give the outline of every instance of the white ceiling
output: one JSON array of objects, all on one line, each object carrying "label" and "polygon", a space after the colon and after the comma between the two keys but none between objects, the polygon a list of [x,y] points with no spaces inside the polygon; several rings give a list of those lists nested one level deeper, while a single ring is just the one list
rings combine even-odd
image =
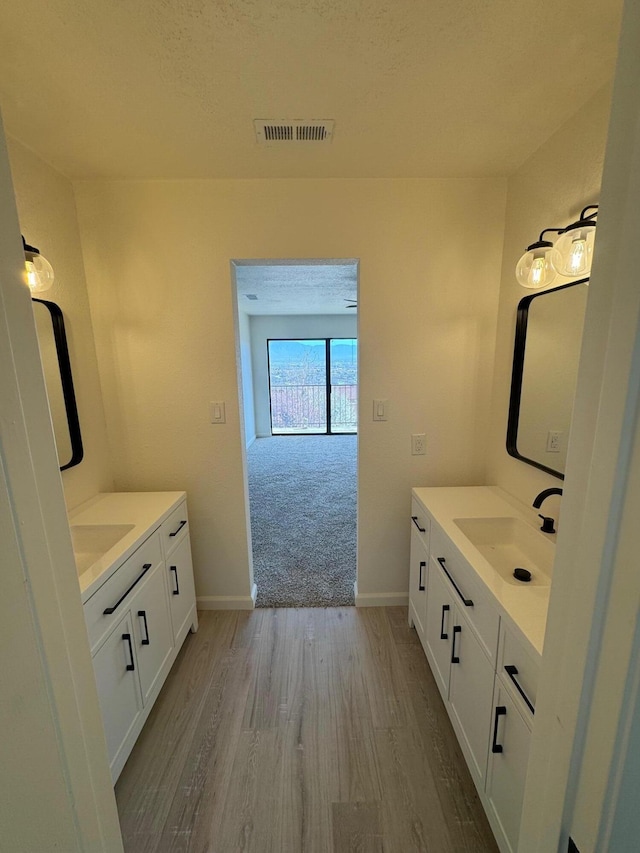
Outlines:
[{"label": "white ceiling", "polygon": [[[518,167],[613,74],[621,0],[283,0],[4,0],[0,5],[0,99],[8,132],[71,178],[439,177],[506,175]],[[329,145],[265,147],[256,145],[252,120],[335,119],[335,135]]]},{"label": "white ceiling", "polygon": [[[345,307],[357,299],[358,262],[352,259],[326,260],[291,262],[248,261],[234,263],[239,310],[250,315],[284,315],[333,314],[354,315],[358,311]],[[258,296],[256,300],[247,300],[247,294]]]}]

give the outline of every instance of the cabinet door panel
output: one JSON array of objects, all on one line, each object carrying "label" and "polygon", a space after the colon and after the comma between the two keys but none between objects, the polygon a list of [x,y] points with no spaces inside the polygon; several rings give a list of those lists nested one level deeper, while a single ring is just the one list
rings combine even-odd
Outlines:
[{"label": "cabinet door panel", "polygon": [[153,691],[159,678],[164,675],[165,666],[173,648],[173,636],[168,601],[164,564],[161,563],[152,573],[137,593],[131,604],[140,681],[145,705]]},{"label": "cabinet door panel", "polygon": [[167,572],[172,623],[174,639],[182,636],[186,621],[191,618],[191,612],[195,602],[195,594],[192,563],[189,537],[185,537],[167,559]]},{"label": "cabinet door panel", "polygon": [[458,725],[468,756],[471,771],[481,780],[485,778],[489,743],[490,723],[494,681],[494,670],[469,625],[459,615],[456,610],[455,629],[455,649],[452,648],[452,657],[449,692],[449,700],[453,716]]},{"label": "cabinet door panel", "polygon": [[410,586],[409,590],[410,614],[420,637],[424,637],[426,616],[426,612],[428,557],[421,535],[412,523],[410,559]]},{"label": "cabinet door panel", "polygon": [[130,614],[128,614],[119,622],[94,656],[93,662],[98,695],[103,719],[109,760],[112,771],[123,749],[128,747],[127,741],[138,719],[142,706],[137,669],[128,670],[127,666],[136,666],[133,632]]},{"label": "cabinet door panel", "polygon": [[426,646],[427,656],[442,696],[446,701],[449,693],[449,678],[451,663],[451,652],[452,630],[454,623],[454,607],[453,600],[441,570],[437,563],[431,559],[427,583],[426,620]]},{"label": "cabinet door panel", "polygon": [[504,709],[499,717],[496,732],[496,742],[502,748],[501,752],[489,752],[489,762],[487,782],[487,796],[511,851],[517,850],[531,734],[527,725],[512,699],[509,690],[502,684],[501,679],[497,677],[491,724],[492,735],[495,720],[496,708]]}]

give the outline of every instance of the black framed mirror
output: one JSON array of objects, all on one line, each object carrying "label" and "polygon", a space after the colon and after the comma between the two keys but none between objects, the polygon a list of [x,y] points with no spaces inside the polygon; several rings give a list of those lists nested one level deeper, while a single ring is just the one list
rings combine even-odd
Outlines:
[{"label": "black framed mirror", "polygon": [[34,298],[32,302],[42,362],[54,431],[60,470],[65,470],[79,464],[83,457],[83,447],[67,341],[62,311],[56,303]]},{"label": "black framed mirror", "polygon": [[510,401],[507,431],[507,452],[512,456],[563,480],[581,347],[589,279],[586,278],[524,297],[518,304]]}]

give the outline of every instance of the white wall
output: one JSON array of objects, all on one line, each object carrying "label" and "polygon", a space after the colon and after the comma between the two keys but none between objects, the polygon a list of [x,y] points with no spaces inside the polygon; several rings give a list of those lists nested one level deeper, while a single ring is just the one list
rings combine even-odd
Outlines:
[{"label": "white wall", "polygon": [[[560,480],[509,456],[506,451],[506,431],[517,304],[522,297],[531,293],[520,286],[515,279],[515,265],[528,245],[536,240],[545,227],[562,227],[575,219],[585,205],[598,202],[608,124],[611,92],[608,85],[577,112],[509,179],[496,350],[492,412],[491,451],[488,479],[529,505],[539,491],[550,486],[563,486]],[[559,499],[549,499],[544,506],[545,512],[558,518]]]},{"label": "white wall", "polygon": [[250,325],[249,317],[246,313],[238,312],[238,338],[240,365],[240,379],[242,391],[242,398],[245,435],[245,443],[248,448],[256,437],[256,419],[254,403],[254,382],[252,360],[252,351]]},{"label": "white wall", "polygon": [[24,259],[4,137],[0,119],[0,413],[0,529],[2,580],[0,603],[0,666],[1,678],[0,727],[0,847],[10,851],[85,850],[116,852],[122,850],[116,807],[86,631],[47,402],[30,297],[24,275]]},{"label": "white wall", "polygon": [[257,435],[262,438],[271,435],[267,343],[267,339],[338,338],[357,338],[357,316],[325,315],[291,316],[250,316],[252,358],[254,382],[254,393]]},{"label": "white wall", "polygon": [[113,489],[103,405],[95,351],[73,190],[70,182],[15,140],[9,140],[9,154],[21,230],[28,243],[39,248],[53,265],[56,278],[52,289],[42,294],[42,298],[58,303],[64,316],[84,450],[84,459],[79,465],[62,473],[67,508],[71,509],[99,492]]},{"label": "white wall", "polygon": [[[410,486],[484,482],[490,407],[490,393],[505,202],[504,180],[303,180],[83,182],[75,185],[99,363],[118,489],[186,488],[189,496],[198,596],[246,598],[250,594],[239,404],[229,261],[233,259],[352,257],[360,259],[359,322],[360,392],[365,412],[377,396],[391,401],[389,422],[375,424],[363,416],[359,436],[359,592],[399,601],[408,594],[408,518]],[[208,422],[208,402],[213,399],[227,400],[227,424],[215,427]],[[426,432],[428,453],[423,457],[410,456],[410,433]],[[208,246],[206,267],[192,262],[201,245]]]}]

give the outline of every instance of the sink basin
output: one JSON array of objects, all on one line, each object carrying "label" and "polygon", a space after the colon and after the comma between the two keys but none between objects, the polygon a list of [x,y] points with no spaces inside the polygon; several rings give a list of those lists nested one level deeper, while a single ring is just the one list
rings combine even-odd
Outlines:
[{"label": "sink basin", "polygon": [[81,574],[98,560],[128,533],[135,527],[131,524],[106,524],[102,525],[71,525],[70,528],[73,548],[78,574]]},{"label": "sink basin", "polygon": [[[489,518],[469,518],[453,519],[456,525],[502,578],[507,582],[519,586],[549,586],[554,556],[554,546],[540,533],[521,519],[514,517],[491,517]],[[525,568],[531,572],[531,581],[527,583],[517,580],[513,575],[514,568]]]}]

